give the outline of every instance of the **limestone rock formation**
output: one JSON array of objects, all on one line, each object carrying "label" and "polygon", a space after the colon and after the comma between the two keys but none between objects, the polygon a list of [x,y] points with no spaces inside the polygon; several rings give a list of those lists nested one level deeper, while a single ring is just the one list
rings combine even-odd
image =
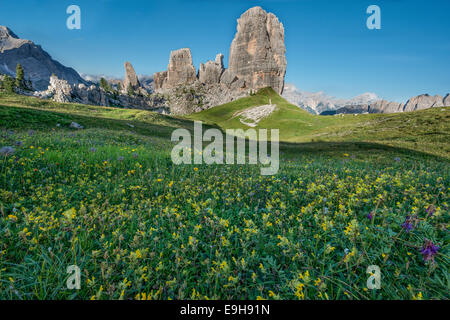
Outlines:
[{"label": "limestone rock formation", "polygon": [[207,109],[241,98],[249,94],[249,92],[245,90],[232,90],[219,84],[205,84],[198,81],[191,84],[179,86],[175,88],[165,91],[164,95],[167,99],[166,100],[170,108],[170,113],[176,115],[183,115],[201,111]]},{"label": "limestone rock formation", "polygon": [[131,87],[131,88],[137,90],[140,86],[140,84],[137,76],[133,67],[130,62],[126,61],[124,65],[126,73],[125,74],[125,78],[123,82],[123,89],[126,91],[130,85]]},{"label": "limestone rock formation", "polygon": [[197,79],[196,74],[196,70],[193,65],[191,52],[189,48],[184,48],[178,50],[172,51],[170,57],[167,73],[166,85],[168,88],[172,88],[178,85],[193,83]]},{"label": "limestone rock formation", "polygon": [[41,90],[46,89],[50,82],[51,75],[54,74],[60,79],[65,79],[69,84],[86,83],[75,70],[64,66],[58,62],[52,59],[50,55],[39,46],[28,40],[21,39],[8,28],[4,26],[0,26],[0,72],[14,77],[17,63],[21,64],[25,73],[25,79],[31,80],[34,89]]},{"label": "limestone rock formation", "polygon": [[156,90],[160,90],[166,87],[167,79],[167,71],[161,71],[163,72],[158,72],[153,75],[153,89]]},{"label": "limestone rock formation", "polygon": [[204,64],[200,64],[199,72],[198,73],[198,77],[199,81],[206,84],[219,83],[221,76],[224,71],[223,58],[223,54],[218,54],[216,57],[215,61],[208,61]]},{"label": "limestone rock formation", "polygon": [[439,107],[444,106],[444,101],[443,97],[439,95],[431,96],[427,94],[423,94],[412,98],[408,100],[403,109],[403,111],[411,111],[420,110],[433,107]]},{"label": "limestone rock formation", "polygon": [[230,49],[229,69],[224,68],[222,53],[217,55],[215,61],[209,61],[201,64],[197,74],[192,62],[191,50],[187,48],[171,51],[169,63],[167,71],[159,72],[154,74],[153,90],[169,97],[171,113],[184,114],[209,108],[249,94],[251,91],[270,86],[280,94],[283,90],[286,64],[283,26],[273,14],[267,13],[259,7],[254,7],[245,12],[238,21],[237,32]]},{"label": "limestone rock formation", "polygon": [[285,55],[284,32],[284,28],[282,24],[274,14],[265,12],[261,7],[253,7],[242,14],[238,20],[237,31],[230,48],[229,67],[230,72],[235,75],[240,79],[244,80],[247,87],[253,89],[257,89],[269,86],[273,88],[279,94],[283,93],[284,79],[287,64]]},{"label": "limestone rock formation", "polygon": [[53,75],[50,79],[50,84],[47,90],[34,92],[33,95],[40,98],[49,99],[59,102],[72,102],[85,104],[109,106],[120,106],[126,108],[132,108],[149,110],[164,113],[169,113],[169,109],[164,98],[158,95],[137,95],[129,96],[126,94],[122,94],[115,92],[108,92],[96,85],[87,86],[83,84],[70,85],[66,80],[59,79]]},{"label": "limestone rock formation", "polygon": [[60,102],[70,102],[71,100],[72,92],[72,88],[68,82],[66,80],[60,79],[54,75],[53,74],[50,78],[50,84],[48,89],[49,93],[53,97],[55,101]]},{"label": "limestone rock formation", "polygon": [[402,112],[403,110],[403,103],[391,102],[384,100],[379,100],[370,104],[369,109],[369,113],[389,113]]}]

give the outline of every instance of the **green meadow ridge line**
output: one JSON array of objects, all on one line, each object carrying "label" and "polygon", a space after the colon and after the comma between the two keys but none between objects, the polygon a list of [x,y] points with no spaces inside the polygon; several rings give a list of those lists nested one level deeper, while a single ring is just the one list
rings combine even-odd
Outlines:
[{"label": "green meadow ridge line", "polygon": [[25,96],[0,94],[1,118],[0,126],[8,127],[32,125],[41,127],[46,120],[51,125],[55,126],[58,121],[78,120],[88,127],[110,127],[142,134],[159,136],[170,138],[172,131],[176,128],[186,128],[193,131],[193,121],[202,121],[206,125],[218,127],[222,129],[249,129],[249,127],[241,122],[235,114],[247,109],[271,103],[277,107],[273,112],[258,122],[255,128],[279,129],[281,142],[295,144],[299,147],[306,148],[308,143],[319,143],[365,142],[411,150],[450,158],[450,149],[448,145],[450,138],[450,108],[446,107],[432,108],[414,112],[391,114],[371,114],[331,116],[312,115],[285,100],[270,88],[264,88],[254,94],[223,105],[186,116],[169,116],[149,111],[68,103],[59,103]]}]

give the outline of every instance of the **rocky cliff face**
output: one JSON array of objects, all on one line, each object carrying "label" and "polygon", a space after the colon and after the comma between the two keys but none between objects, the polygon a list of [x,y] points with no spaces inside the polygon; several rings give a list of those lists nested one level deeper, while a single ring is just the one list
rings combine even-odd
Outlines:
[{"label": "rocky cliff face", "polygon": [[444,106],[444,99],[443,97],[439,95],[431,96],[427,94],[423,94],[409,99],[403,108],[403,111],[411,111],[420,110],[432,107],[439,107]]},{"label": "rocky cliff face", "polygon": [[255,7],[248,10],[238,19],[237,32],[232,42],[230,50],[229,67],[230,72],[246,82],[246,86],[252,89],[257,89],[269,86],[280,94],[283,92],[284,82],[284,78],[287,64],[285,55],[284,32],[283,26],[275,15],[266,12],[260,7]]},{"label": "rocky cliff face", "polygon": [[403,103],[391,102],[384,100],[379,100],[370,104],[368,111],[370,113],[389,113],[402,112],[403,108]]},{"label": "rocky cliff face", "polygon": [[164,71],[160,72],[154,73],[153,78],[153,89],[157,91],[164,90],[162,89],[166,88],[167,76],[167,71]]},{"label": "rocky cliff face", "polygon": [[24,70],[26,79],[31,81],[34,89],[43,90],[49,85],[50,77],[54,73],[58,78],[66,80],[70,84],[86,83],[75,70],[64,66],[51,58],[51,56],[40,47],[29,40],[19,39],[8,27],[0,26],[0,73],[8,74],[14,77],[17,63],[21,64]]},{"label": "rocky cliff face", "polygon": [[204,64],[200,64],[200,66],[198,74],[198,78],[201,83],[210,84],[216,84],[220,82],[220,79],[224,71],[223,58],[223,54],[217,54],[215,61],[208,61]]},{"label": "rocky cliff face", "polygon": [[172,88],[181,85],[188,84],[192,83],[196,81],[196,70],[193,65],[191,52],[189,48],[183,48],[171,52],[169,62],[167,73],[167,80],[166,82],[167,88]]},{"label": "rocky cliff face", "polygon": [[195,67],[193,65],[191,52],[189,48],[183,48],[171,52],[169,62],[168,69],[169,70],[155,73],[153,77],[154,81],[154,90],[162,90],[171,89],[176,87],[180,85],[185,85],[193,83],[197,80],[196,71]]}]

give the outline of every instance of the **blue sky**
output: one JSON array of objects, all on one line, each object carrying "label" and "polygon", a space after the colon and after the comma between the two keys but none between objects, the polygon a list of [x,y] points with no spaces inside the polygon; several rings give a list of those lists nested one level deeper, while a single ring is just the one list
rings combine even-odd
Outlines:
[{"label": "blue sky", "polygon": [[[179,0],[148,1],[98,0],[45,0],[0,0],[0,24],[10,27],[19,37],[32,40],[43,47],[55,59],[68,66],[74,67],[79,73],[102,74],[120,77],[124,74],[123,63],[128,60],[133,64],[138,74],[149,74],[166,69],[171,50],[186,47],[191,48],[195,66],[210,59],[220,52],[225,55],[224,62],[228,65],[229,47],[236,31],[236,19],[248,8],[258,5],[275,14],[284,25],[288,64],[286,81],[305,91],[323,91],[330,95],[346,98],[365,92],[374,92],[383,98],[400,102],[422,93],[445,95],[450,91],[450,1],[386,0],[282,0],[278,1],[204,0],[183,1]],[[80,5],[81,10],[82,30],[67,30],[66,25],[66,8],[72,4]],[[366,9],[371,3],[381,7],[381,30],[369,30],[366,26]]]}]

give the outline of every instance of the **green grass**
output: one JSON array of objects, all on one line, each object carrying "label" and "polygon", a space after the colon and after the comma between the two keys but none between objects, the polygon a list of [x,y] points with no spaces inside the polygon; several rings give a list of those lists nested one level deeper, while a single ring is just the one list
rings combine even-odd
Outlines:
[{"label": "green grass", "polygon": [[232,116],[238,111],[251,107],[268,104],[270,100],[278,107],[270,116],[260,121],[255,128],[279,129],[280,135],[280,140],[288,142],[306,143],[313,142],[369,142],[424,152],[450,158],[450,148],[448,142],[450,138],[450,108],[433,108],[415,112],[391,114],[369,114],[333,116],[321,116],[313,115],[289,103],[269,88],[259,90],[256,95],[241,99],[197,113],[187,116],[187,119],[203,121],[210,124],[216,125],[224,129],[231,128],[249,129],[236,118]]},{"label": "green grass", "polygon": [[[192,128],[192,119],[208,120],[209,124],[225,128],[241,125],[229,119],[235,111],[253,105],[265,104],[268,95],[283,108],[283,100],[272,93],[263,91],[254,96],[184,118],[168,117],[141,110],[120,109],[57,103],[19,96],[0,95],[0,146],[15,146],[16,152],[0,159],[0,299],[7,299],[181,299],[402,299],[448,299],[448,256],[449,180],[448,140],[443,140],[448,133],[448,111],[432,110],[395,115],[350,116],[341,120],[337,117],[316,117],[289,106],[263,126],[286,124],[279,132],[285,141],[281,146],[280,170],[276,176],[261,176],[258,165],[174,165],[170,158],[172,130],[179,127]],[[379,265],[382,275],[381,290],[371,290],[366,287],[368,265]],[[66,268],[74,263],[81,268],[81,290],[68,290]],[[424,261],[420,251],[427,238],[440,247],[433,261]],[[294,114],[314,128],[291,127],[286,116]],[[412,215],[413,230],[407,233],[401,225]],[[76,130],[68,128],[72,120],[82,124],[86,129]],[[361,118],[377,121],[377,125],[362,126]],[[430,205],[436,210],[430,217],[426,210]],[[320,136],[324,132],[336,132],[335,136]],[[328,126],[320,121],[340,123]],[[343,135],[350,127],[353,133]],[[408,131],[407,123],[415,129]]]}]

